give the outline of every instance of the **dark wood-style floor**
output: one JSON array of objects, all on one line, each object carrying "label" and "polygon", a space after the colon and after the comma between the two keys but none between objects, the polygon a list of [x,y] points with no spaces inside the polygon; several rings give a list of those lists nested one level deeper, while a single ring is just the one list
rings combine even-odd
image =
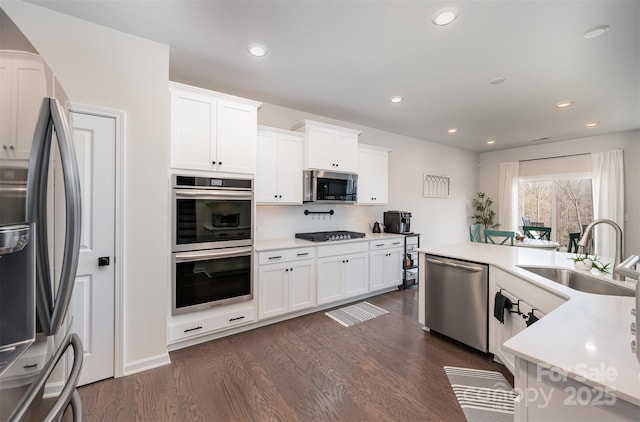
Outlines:
[{"label": "dark wood-style floor", "polygon": [[417,288],[371,297],[369,302],[389,311],[387,315],[347,328],[340,325],[320,312],[177,351],[171,353],[171,365],[122,378],[107,380],[79,388],[83,403],[85,421],[263,421],[272,420],[295,421],[455,421],[464,419],[442,367],[446,365],[502,371],[511,382],[510,374],[488,356],[457,344],[441,336],[424,332],[417,321]]}]

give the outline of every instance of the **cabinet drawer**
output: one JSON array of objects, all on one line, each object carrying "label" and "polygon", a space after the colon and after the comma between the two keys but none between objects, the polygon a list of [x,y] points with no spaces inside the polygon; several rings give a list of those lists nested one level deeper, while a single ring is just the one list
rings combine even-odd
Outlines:
[{"label": "cabinet drawer", "polygon": [[236,306],[228,310],[222,309],[218,309],[211,311],[203,311],[203,318],[195,318],[188,321],[168,325],[168,341],[171,343],[221,330],[228,329],[251,322],[256,320],[256,311],[254,302],[250,302],[248,305]]},{"label": "cabinet drawer", "polygon": [[317,257],[324,257],[340,255],[363,252],[368,252],[368,242],[362,241],[363,242],[343,243],[338,245],[322,246],[318,246]]},{"label": "cabinet drawer", "polygon": [[315,257],[315,247],[310,247],[308,248],[288,249],[259,252],[258,265],[262,265],[283,262],[297,261],[298,260],[313,258]]},{"label": "cabinet drawer", "polygon": [[384,239],[374,240],[369,242],[369,250],[374,250],[394,248],[403,246],[403,238],[393,238],[391,239]]}]

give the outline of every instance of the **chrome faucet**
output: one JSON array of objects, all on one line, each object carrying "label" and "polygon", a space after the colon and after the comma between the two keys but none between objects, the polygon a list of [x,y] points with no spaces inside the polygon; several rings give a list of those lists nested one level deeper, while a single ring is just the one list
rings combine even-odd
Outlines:
[{"label": "chrome faucet", "polygon": [[[613,227],[616,232],[616,250],[613,265],[614,268],[621,264],[623,253],[623,237],[622,230],[618,224],[611,220],[607,219],[599,219],[592,222],[585,228],[584,233],[580,240],[578,242],[578,250],[583,252],[589,240],[594,227],[599,224],[604,223]],[[613,272],[613,279],[621,281],[624,280],[624,276],[621,275],[614,271]]]}]

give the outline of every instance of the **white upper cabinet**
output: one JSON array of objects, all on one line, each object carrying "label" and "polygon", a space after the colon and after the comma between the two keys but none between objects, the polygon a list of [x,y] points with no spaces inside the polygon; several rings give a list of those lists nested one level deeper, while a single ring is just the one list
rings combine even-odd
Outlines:
[{"label": "white upper cabinet", "polygon": [[303,121],[292,129],[304,132],[305,136],[305,150],[304,155],[305,169],[312,169],[351,173],[356,173],[358,165],[358,136],[361,132],[359,131],[319,122],[308,120]]},{"label": "white upper cabinet", "polygon": [[299,133],[285,130],[260,126],[258,130],[258,140],[257,149],[258,153],[255,183],[255,195],[256,203],[271,204],[302,204],[303,135]]},{"label": "white upper cabinet", "polygon": [[0,159],[28,160],[35,128],[43,98],[47,95],[47,86],[43,62],[39,55],[27,52],[4,50],[0,52],[0,114]]},{"label": "white upper cabinet", "polygon": [[384,204],[388,203],[388,157],[390,150],[385,148],[360,144],[358,147],[358,181],[357,204]]},{"label": "white upper cabinet", "polygon": [[257,111],[261,103],[172,82],[170,86],[171,94],[171,167],[176,169],[199,170],[249,174],[254,174],[256,166]]}]

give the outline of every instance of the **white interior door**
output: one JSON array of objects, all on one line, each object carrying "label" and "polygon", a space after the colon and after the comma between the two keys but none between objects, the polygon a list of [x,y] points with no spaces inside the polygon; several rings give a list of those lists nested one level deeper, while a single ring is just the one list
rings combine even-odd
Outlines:
[{"label": "white interior door", "polygon": [[71,128],[79,169],[82,199],[82,222],[81,243],[78,268],[70,311],[72,318],[72,331],[77,333],[81,338],[84,346],[84,359],[79,386],[114,376],[114,351],[115,269],[115,156],[116,122],[114,118],[71,112]]}]

